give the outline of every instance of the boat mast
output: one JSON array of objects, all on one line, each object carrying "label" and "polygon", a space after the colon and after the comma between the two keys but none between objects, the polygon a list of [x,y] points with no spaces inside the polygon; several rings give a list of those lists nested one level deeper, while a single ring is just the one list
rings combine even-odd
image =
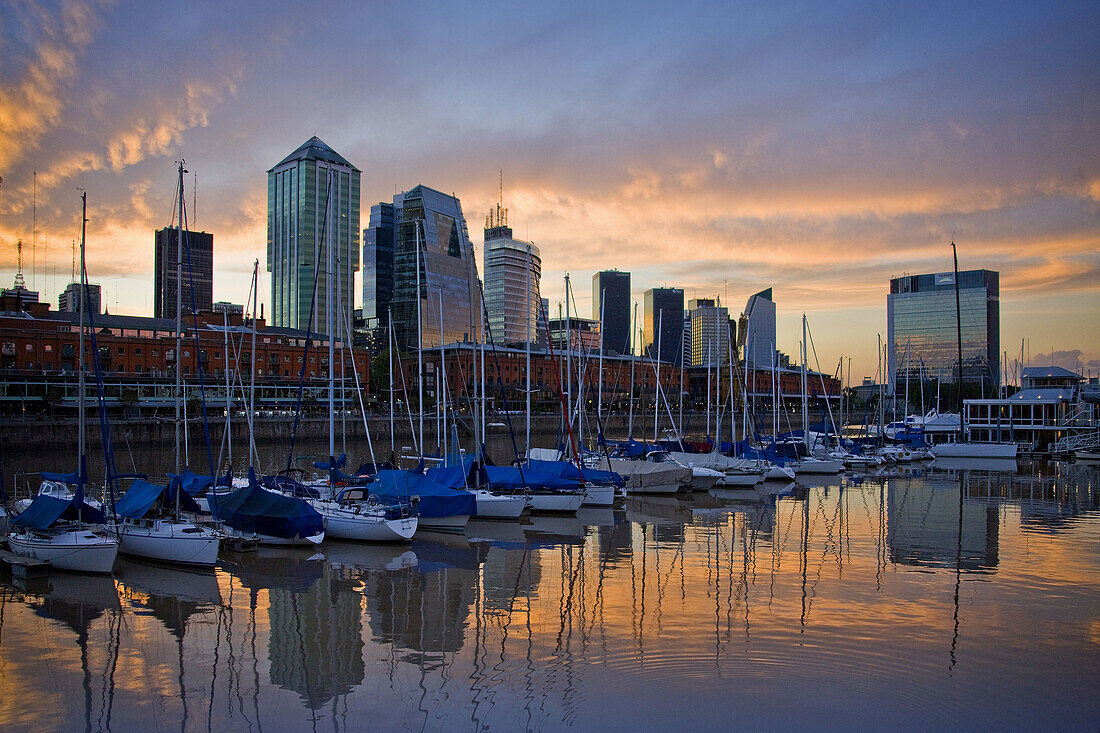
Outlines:
[{"label": "boat mast", "polygon": [[423,400],[424,393],[423,386],[423,344],[422,321],[421,279],[420,275],[421,261],[420,238],[420,221],[414,222],[415,236],[416,258],[416,298],[418,343],[417,354],[418,376],[418,413],[420,453],[423,457],[423,432],[424,409]]},{"label": "boat mast", "polygon": [[[77,480],[78,492],[82,497],[84,488],[86,459],[85,454],[85,363],[84,355],[85,351],[85,320],[88,289],[85,261],[85,250],[86,224],[88,220],[86,216],[86,192],[82,192],[82,211],[80,253],[80,273],[81,294],[79,304],[78,389],[78,463]],[[82,512],[83,500],[78,506],[78,521],[82,521]]]},{"label": "boat mast", "polygon": [[327,176],[326,215],[325,216],[327,225],[325,234],[326,260],[326,328],[328,339],[328,391],[329,413],[328,437],[329,457],[329,483],[331,491],[335,466],[334,444],[335,432],[335,400],[334,345],[335,337],[334,330],[332,281],[334,261],[332,242],[332,169],[326,166]]},{"label": "boat mast", "polygon": [[808,451],[810,445],[809,441],[808,420],[808,396],[807,373],[807,353],[806,349],[807,345],[807,326],[806,315],[803,313],[802,323],[803,327],[802,350],[802,423],[804,443]]},{"label": "boat mast", "polygon": [[602,409],[603,377],[604,373],[603,368],[603,362],[605,339],[604,327],[605,295],[605,291],[602,291],[600,301],[600,340],[598,364],[599,377],[597,401],[597,421],[599,425],[602,418]]},{"label": "boat mast", "polygon": [[389,419],[391,443],[391,458],[395,452],[395,429],[394,406],[394,394],[395,386],[394,381],[393,346],[394,340],[392,337],[392,309],[387,307],[387,329],[389,336],[387,346],[389,374]]},{"label": "boat mast", "polygon": [[228,465],[232,468],[232,438],[231,431],[232,427],[231,408],[231,400],[232,386],[229,359],[229,353],[230,349],[229,342],[228,308],[224,308],[223,313],[223,346],[225,354],[224,360],[226,379],[226,417],[225,430],[228,458]]},{"label": "boat mast", "polygon": [[961,334],[961,309],[958,278],[957,248],[952,240],[951,245],[953,253],[954,277],[956,309],[958,365],[958,377],[957,404],[960,422],[959,427],[959,442],[965,442],[965,434],[963,414],[963,368]]},{"label": "boat mast", "polygon": [[254,262],[253,282],[252,286],[253,290],[251,338],[250,379],[249,414],[250,463],[258,467],[259,461],[258,452],[255,445],[254,432],[255,408],[256,352],[258,300],[258,258]]},{"label": "boat mast", "polygon": [[182,386],[181,382],[182,328],[182,269],[183,247],[183,209],[184,203],[183,176],[187,172],[184,168],[184,162],[182,158],[178,163],[178,190],[179,198],[178,203],[177,238],[176,279],[176,322],[175,383],[175,471],[178,476],[181,472],[181,408]]},{"label": "boat mast", "polygon": [[630,384],[628,419],[628,440],[632,439],[633,433],[634,394],[635,384],[635,363],[636,359],[635,350],[634,336],[637,319],[637,303],[635,301],[633,319],[630,329],[630,355],[631,361]]},{"label": "boat mast", "polygon": [[569,275],[567,272],[564,277],[565,283],[565,364],[567,395],[567,403],[569,407],[568,422],[570,430],[572,430],[573,415],[572,388],[572,370],[571,361],[572,341],[571,324],[570,301],[570,280]]},{"label": "boat mast", "polygon": [[530,456],[532,398],[531,393],[531,294],[530,290],[531,268],[531,250],[529,242],[526,246],[526,270],[525,287],[526,293],[525,298],[526,302],[525,315],[526,345],[526,422],[525,455]]},{"label": "boat mast", "polygon": [[656,446],[658,438],[658,429],[660,386],[660,359],[662,344],[663,318],[663,309],[659,309],[658,315],[657,349],[653,355],[655,364],[655,384],[656,382],[654,397],[654,442]]}]

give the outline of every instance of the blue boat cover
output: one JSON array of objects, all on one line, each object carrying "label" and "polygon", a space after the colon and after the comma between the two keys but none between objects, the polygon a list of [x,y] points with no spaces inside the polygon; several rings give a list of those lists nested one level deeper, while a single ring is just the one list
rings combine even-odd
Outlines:
[{"label": "blue boat cover", "polygon": [[[528,470],[544,471],[555,474],[561,478],[573,482],[575,486],[582,480],[587,483],[600,484],[613,484],[619,486],[625,485],[625,480],[617,473],[610,471],[586,468],[582,470],[575,465],[566,461],[553,461],[529,460],[527,464]],[[525,478],[528,478],[527,471],[525,471]]]},{"label": "blue boat cover", "polygon": [[317,489],[305,485],[285,475],[265,475],[260,480],[261,485],[265,488],[270,490],[288,492],[296,497],[309,498],[320,498],[320,493]]},{"label": "blue boat cover", "polygon": [[396,468],[388,460],[387,462],[377,463],[367,463],[361,464],[354,474],[359,477],[373,476],[381,470]]},{"label": "blue boat cover", "polygon": [[[482,482],[494,488],[504,490],[519,490],[527,488],[538,488],[556,490],[575,490],[579,488],[579,481],[562,478],[555,470],[549,470],[545,467],[533,466],[525,467],[521,473],[519,467],[503,466],[483,466],[481,476]],[[555,462],[537,462],[541,463],[557,463]]]},{"label": "blue boat cover", "polygon": [[314,461],[312,464],[314,468],[328,471],[342,468],[346,465],[347,459],[346,453],[342,453],[334,461],[330,462],[329,460],[321,461]]},{"label": "blue boat cover", "polygon": [[12,525],[33,529],[45,529],[60,519],[77,520],[92,524],[106,524],[106,519],[102,511],[84,503],[82,512],[77,496],[67,499],[40,494],[35,496],[30,505],[12,520]]},{"label": "blue boat cover", "polygon": [[172,474],[168,474],[170,483],[177,482],[181,484],[184,491],[191,496],[197,496],[203,493],[215,483],[211,476],[196,474],[185,468],[182,474],[178,475]]},{"label": "blue boat cover", "polygon": [[[176,497],[176,486],[178,482],[171,482],[166,486],[160,486],[140,479],[134,481],[126,493],[117,502],[115,506],[115,513],[121,516],[133,519],[143,518],[159,499],[163,508],[168,509],[174,508]],[[183,511],[196,512],[201,510],[192,497],[187,492],[182,492],[179,497],[180,507]]]},{"label": "blue boat cover", "polygon": [[452,466],[437,466],[427,470],[427,475],[429,478],[443,486],[453,489],[464,489],[473,484],[469,480],[469,468],[461,465],[456,465]]},{"label": "blue boat cover", "polygon": [[307,537],[319,534],[324,531],[323,517],[304,500],[265,490],[255,479],[255,475],[250,468],[248,486],[231,493],[222,495],[210,494],[209,501],[212,514],[233,528],[247,532],[253,532],[286,539]]},{"label": "blue boat cover", "polygon": [[[79,471],[75,472],[67,473],[41,472],[41,476],[45,480],[53,481],[63,483],[69,485],[78,483],[79,479]],[[85,483],[87,480],[85,476]]]},{"label": "blue boat cover", "polygon": [[419,496],[418,510],[419,516],[427,518],[463,515],[476,516],[476,501],[474,495],[466,491],[452,489],[438,483],[425,475],[409,471],[395,469],[379,471],[376,482],[370,485],[370,493],[382,498],[398,502],[408,501],[412,496]]}]

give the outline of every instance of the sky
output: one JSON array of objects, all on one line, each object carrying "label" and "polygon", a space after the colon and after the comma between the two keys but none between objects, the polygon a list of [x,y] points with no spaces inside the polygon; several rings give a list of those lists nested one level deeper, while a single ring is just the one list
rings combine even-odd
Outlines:
[{"label": "sky", "polygon": [[616,267],[631,272],[635,298],[652,286],[684,287],[686,298],[718,295],[737,314],[752,293],[772,286],[779,313],[779,347],[795,355],[806,312],[822,369],[832,372],[840,358],[851,359],[853,381],[875,374],[877,336],[886,334],[886,296],[891,276],[951,270],[951,240],[958,244],[960,269],[994,268],[1001,276],[1001,346],[1011,360],[1052,363],[1100,374],[1100,3],[729,2],[628,3],[226,2],[0,2],[0,285],[11,286],[17,266],[16,240],[23,239],[23,276],[52,303],[70,279],[82,188],[89,194],[88,269],[111,313],[152,314],[153,231],[172,222],[177,160],[186,159],[189,221],[215,236],[214,300],[245,301],[254,259],[261,259],[261,301],[271,292],[265,270],[266,170],[315,134],[362,170],[362,227],[372,204],[421,183],[459,196],[479,257],[484,216],[502,197],[517,237],[535,242],[543,252],[543,296],[560,302],[567,271],[582,315],[591,310],[591,273]]}]

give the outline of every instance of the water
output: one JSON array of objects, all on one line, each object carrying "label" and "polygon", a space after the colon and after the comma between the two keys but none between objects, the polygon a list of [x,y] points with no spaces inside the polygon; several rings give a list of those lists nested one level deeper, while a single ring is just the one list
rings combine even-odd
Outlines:
[{"label": "water", "polygon": [[1023,465],[1020,473],[930,470],[884,481],[860,483],[853,478],[814,480],[777,499],[754,491],[629,500],[623,510],[585,510],[577,517],[537,517],[530,523],[472,522],[465,536],[432,535],[403,546],[325,544],[321,548],[226,555],[215,573],[199,574],[120,561],[113,579],[53,574],[50,589],[32,593],[0,586],[0,726],[5,730],[560,730],[707,730],[736,728],[1097,729],[1100,716],[1100,472],[1075,465]]}]

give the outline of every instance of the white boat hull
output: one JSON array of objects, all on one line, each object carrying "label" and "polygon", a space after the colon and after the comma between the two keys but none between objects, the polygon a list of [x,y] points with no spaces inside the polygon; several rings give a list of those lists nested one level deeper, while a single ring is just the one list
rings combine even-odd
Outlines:
[{"label": "white boat hull", "polygon": [[795,469],[788,466],[782,466],[774,465],[767,469],[764,475],[765,481],[782,481],[787,482],[794,481],[796,477],[796,473]]},{"label": "white boat hull", "polygon": [[796,471],[799,473],[810,474],[837,474],[843,471],[844,467],[842,461],[836,460],[812,459],[803,459],[798,462]]},{"label": "white boat hull", "polygon": [[119,526],[120,552],[126,555],[152,561],[209,567],[213,567],[217,562],[220,545],[220,536],[212,530],[200,527],[188,522],[155,521],[149,524],[135,524],[125,523]]},{"label": "white boat hull", "polygon": [[575,513],[581,506],[585,498],[585,494],[578,493],[534,493],[530,497],[532,511],[539,512],[568,513]]},{"label": "white boat hull", "polygon": [[612,485],[599,485],[585,484],[585,496],[582,502],[582,506],[610,507],[614,505],[616,487]]},{"label": "white boat hull", "polygon": [[933,446],[932,451],[935,458],[978,458],[1001,459],[1015,459],[1017,454],[1017,445],[1012,443],[943,443]]},{"label": "white boat hull", "polygon": [[407,517],[395,519],[387,519],[383,516],[367,514],[360,514],[340,509],[323,509],[315,504],[315,506],[322,515],[325,526],[325,535],[334,539],[371,542],[395,542],[411,540],[418,527],[418,517]]},{"label": "white boat hull", "polygon": [[486,519],[518,519],[528,507],[528,498],[524,495],[519,494],[515,495],[497,494],[484,490],[473,491],[476,500],[477,518]]},{"label": "white boat hull", "polygon": [[726,477],[724,473],[707,469],[693,468],[691,487],[692,492],[705,492],[712,488]]},{"label": "white boat hull", "polygon": [[96,534],[88,529],[63,532],[57,534],[33,532],[10,534],[7,540],[12,551],[21,556],[48,562],[55,569],[77,572],[98,573],[111,573],[119,550],[119,543],[117,539]]}]

